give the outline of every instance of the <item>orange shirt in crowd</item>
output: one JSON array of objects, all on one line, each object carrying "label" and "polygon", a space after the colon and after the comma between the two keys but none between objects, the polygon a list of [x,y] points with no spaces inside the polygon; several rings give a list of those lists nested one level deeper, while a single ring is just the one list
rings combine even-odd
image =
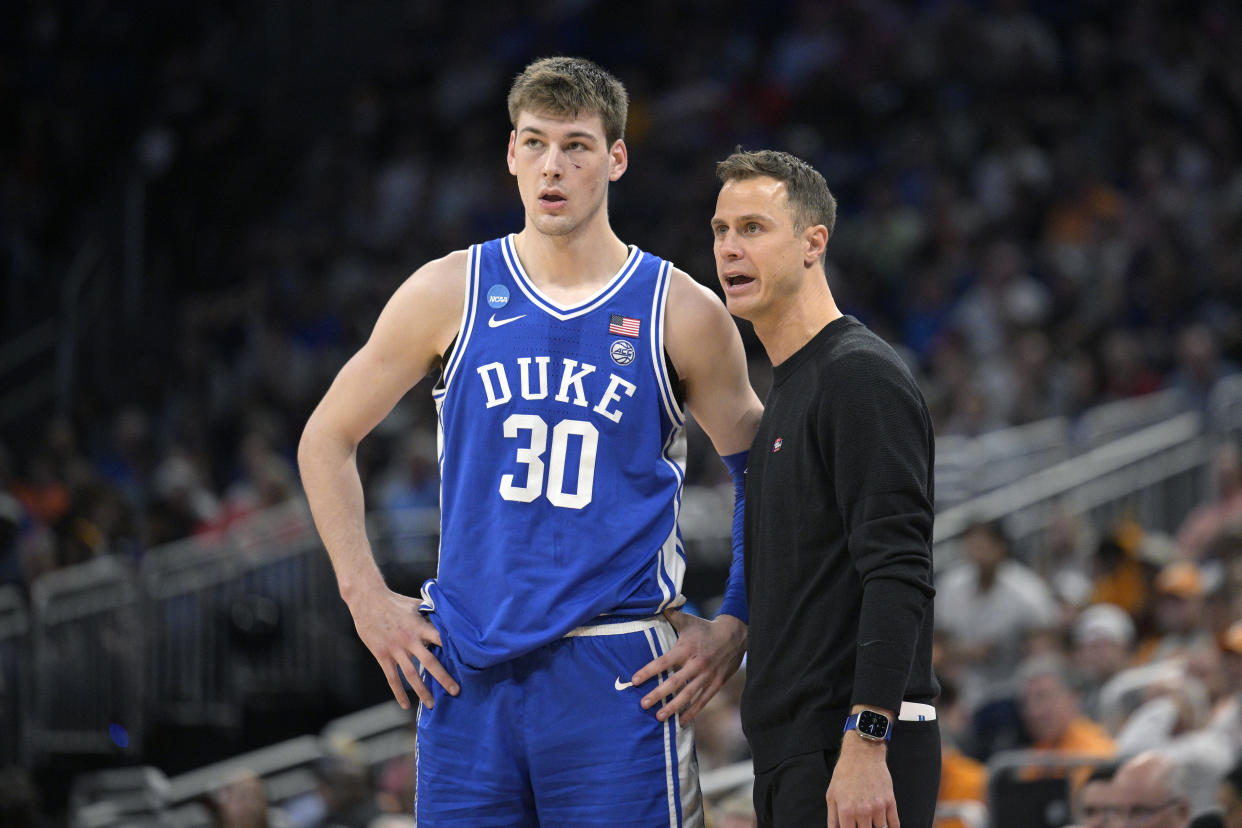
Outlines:
[{"label": "orange shirt in crowd", "polygon": [[1111,758],[1116,755],[1117,745],[1103,726],[1084,716],[1077,716],[1068,726],[1060,739],[1053,743],[1044,743],[1033,745],[1036,750],[1047,750],[1100,758]]},{"label": "orange shirt in crowd", "polygon": [[[986,766],[951,747],[946,747],[942,754],[941,780],[938,799],[939,803],[970,801],[986,805],[987,783],[988,779]],[[936,822],[937,828],[967,828],[958,818],[948,818]]]},{"label": "orange shirt in crowd", "polygon": [[[1032,750],[1063,753],[1075,759],[1111,759],[1117,755],[1117,745],[1104,727],[1082,715],[1075,717],[1060,738],[1054,742],[1037,743],[1032,746]],[[1069,775],[1073,778],[1075,787],[1085,780],[1094,765],[1090,762],[1076,766],[1071,762],[1064,766],[1034,766],[1024,769],[1019,778],[1027,780]]]}]

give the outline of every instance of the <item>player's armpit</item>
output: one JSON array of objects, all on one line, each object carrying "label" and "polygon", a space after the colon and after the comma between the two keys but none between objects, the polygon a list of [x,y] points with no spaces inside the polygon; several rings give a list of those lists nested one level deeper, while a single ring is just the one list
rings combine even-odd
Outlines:
[{"label": "player's armpit", "polygon": [[762,414],[762,407],[749,382],[744,348],[736,326],[722,302],[708,289],[696,283],[682,271],[674,269],[665,324],[665,343],[671,359],[685,386],[687,406],[722,456],[749,449]]}]

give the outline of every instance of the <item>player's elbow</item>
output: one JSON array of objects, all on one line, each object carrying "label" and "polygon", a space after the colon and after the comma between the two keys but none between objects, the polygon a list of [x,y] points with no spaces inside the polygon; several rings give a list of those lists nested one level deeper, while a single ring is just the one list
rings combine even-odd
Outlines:
[{"label": "player's elbow", "polygon": [[315,409],[304,427],[298,444],[297,459],[299,470],[303,478],[316,463],[325,461],[337,452],[347,455],[352,451],[352,447],[348,446],[347,442],[334,433],[330,423],[323,417],[320,409]]}]

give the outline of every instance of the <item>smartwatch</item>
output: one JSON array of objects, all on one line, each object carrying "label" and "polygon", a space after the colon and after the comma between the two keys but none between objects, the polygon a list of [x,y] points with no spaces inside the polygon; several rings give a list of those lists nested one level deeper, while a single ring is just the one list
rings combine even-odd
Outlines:
[{"label": "smartwatch", "polygon": [[891,740],[892,732],[892,722],[889,717],[881,713],[870,710],[863,710],[858,713],[852,714],[847,718],[843,733],[855,729],[861,737],[870,741],[887,742]]}]

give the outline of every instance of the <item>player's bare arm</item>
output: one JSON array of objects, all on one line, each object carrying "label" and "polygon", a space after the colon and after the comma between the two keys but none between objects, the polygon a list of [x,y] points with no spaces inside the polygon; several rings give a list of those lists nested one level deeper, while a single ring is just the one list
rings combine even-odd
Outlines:
[{"label": "player's bare arm", "polygon": [[[733,320],[718,297],[680,270],[673,270],[665,327],[665,345],[684,387],[686,405],[722,457],[749,449],[763,410],[749,382],[743,345]],[[644,666],[631,680],[637,685],[665,671],[670,676],[642,699],[647,709],[667,699],[656,715],[662,720],[679,713],[684,722],[691,721],[739,667],[746,645],[746,625],[739,619],[724,613],[712,622],[678,610],[667,613],[679,634],[678,642],[668,653]]]},{"label": "player's bare arm", "polygon": [[307,422],[298,449],[299,470],[314,520],[332,562],[342,598],[349,608],[359,635],[382,668],[395,697],[404,709],[411,704],[399,678],[402,673],[425,705],[432,706],[432,695],[420,678],[415,659],[449,692],[456,694],[457,685],[430,652],[428,644],[441,644],[436,629],[418,613],[419,600],[392,592],[385,585],[366,536],[364,497],[356,462],[356,447],[392,409],[400,399],[439,362],[458,329],[464,301],[467,253],[459,251],[420,267],[393,295],[379,317],[368,341],[343,367]]}]

